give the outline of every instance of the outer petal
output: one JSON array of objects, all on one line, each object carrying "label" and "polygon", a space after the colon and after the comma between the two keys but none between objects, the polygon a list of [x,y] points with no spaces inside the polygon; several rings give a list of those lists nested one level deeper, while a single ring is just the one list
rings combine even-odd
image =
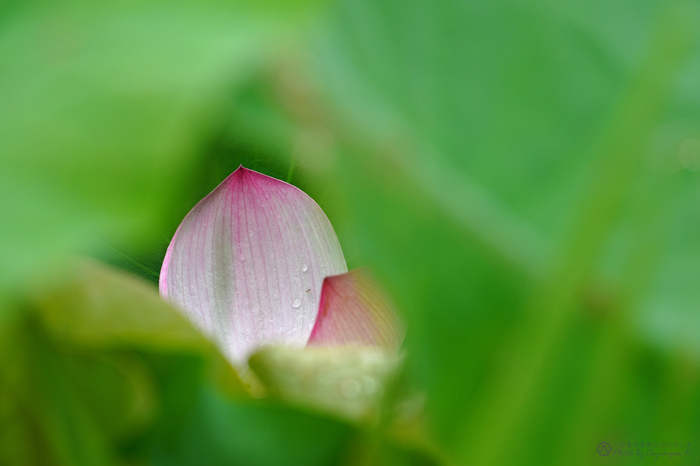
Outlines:
[{"label": "outer petal", "polygon": [[323,281],[326,276],[346,272],[347,268],[338,240],[329,221],[318,205],[298,188],[262,174],[240,167],[192,209],[179,227],[169,246],[161,271],[160,282],[161,295],[182,309],[191,320],[216,341],[234,364],[243,364],[254,349],[265,344],[283,343],[301,347],[307,342],[317,314]]},{"label": "outer petal", "polygon": [[324,281],[318,315],[308,343],[309,346],[375,346],[391,352],[397,352],[405,334],[404,327],[392,303],[364,267],[341,275],[327,277]]}]

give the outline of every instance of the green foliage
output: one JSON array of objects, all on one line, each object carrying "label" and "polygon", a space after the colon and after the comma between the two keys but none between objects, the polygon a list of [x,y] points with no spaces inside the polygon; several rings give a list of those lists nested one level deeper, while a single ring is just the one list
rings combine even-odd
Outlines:
[{"label": "green foliage", "polygon": [[[0,45],[0,100],[4,109],[0,118],[0,139],[2,143],[0,195],[5,220],[1,241],[14,246],[3,249],[0,258],[5,284],[41,265],[61,251],[95,249],[102,239],[139,241],[138,232],[144,229],[158,229],[182,195],[180,188],[203,142],[221,123],[229,93],[261,65],[277,40],[282,40],[302,18],[287,4],[281,11],[251,6],[249,2],[153,2],[65,2],[21,5],[4,13]],[[309,7],[302,3],[297,10]]]}]

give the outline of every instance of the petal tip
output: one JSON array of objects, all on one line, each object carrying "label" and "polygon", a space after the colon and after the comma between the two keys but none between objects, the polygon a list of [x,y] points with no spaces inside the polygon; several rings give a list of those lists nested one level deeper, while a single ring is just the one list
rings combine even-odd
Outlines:
[{"label": "petal tip", "polygon": [[338,240],[328,219],[315,201],[296,186],[240,166],[186,215],[172,240],[162,267],[160,282],[161,295],[178,307],[199,327],[223,348],[230,360],[241,362],[256,348],[266,344],[284,343],[299,346],[305,345],[312,330],[325,277],[346,272],[347,268]]}]

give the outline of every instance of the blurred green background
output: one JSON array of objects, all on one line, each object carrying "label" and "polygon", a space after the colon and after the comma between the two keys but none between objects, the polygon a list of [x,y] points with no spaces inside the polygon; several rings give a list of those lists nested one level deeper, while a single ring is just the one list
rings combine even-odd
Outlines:
[{"label": "blurred green background", "polygon": [[[271,0],[11,1],[0,3],[0,465],[475,465],[700,464],[700,2],[689,0]],[[404,363],[370,422],[351,420],[330,410],[305,408],[293,399],[252,396],[218,353],[157,296],[158,273],[170,238],[187,211],[240,164],[298,185],[320,203],[336,229],[350,268],[369,264],[397,302],[408,324]],[[681,455],[655,458],[649,452]]]}]

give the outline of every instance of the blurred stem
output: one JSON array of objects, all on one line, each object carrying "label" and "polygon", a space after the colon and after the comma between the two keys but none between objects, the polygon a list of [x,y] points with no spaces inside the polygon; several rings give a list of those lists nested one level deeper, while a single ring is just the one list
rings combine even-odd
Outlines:
[{"label": "blurred stem", "polygon": [[633,178],[638,171],[646,140],[664,106],[670,83],[691,42],[693,31],[688,27],[682,2],[673,2],[669,4],[656,35],[648,59],[643,66],[636,81],[619,107],[593,158],[599,163],[590,184],[590,189],[571,232],[532,298],[524,316],[524,321],[514,329],[516,335],[506,340],[501,367],[493,367],[492,379],[487,382],[483,401],[474,403],[479,409],[469,418],[473,423],[463,426],[457,438],[458,456],[466,463],[483,465],[502,464],[517,433],[527,418],[527,409],[545,381],[560,341],[574,314],[576,300],[589,277]]},{"label": "blurred stem", "polygon": [[633,355],[628,331],[631,320],[631,312],[645,295],[654,277],[653,273],[662,255],[662,244],[669,234],[669,216],[673,211],[669,208],[677,198],[676,180],[654,174],[657,179],[645,185],[645,194],[635,200],[635,217],[636,246],[631,252],[621,280],[622,294],[611,309],[606,310],[609,314],[603,321],[598,333],[590,363],[587,368],[587,375],[582,379],[587,381],[581,393],[572,403],[576,409],[563,428],[563,432],[558,464],[571,462],[571,452],[582,453],[575,456],[578,465],[588,464],[590,457],[586,452],[593,454],[599,441],[613,441],[600,435],[610,435],[611,425],[616,416],[614,401],[621,396],[629,385],[631,375],[626,364]]},{"label": "blurred stem", "polygon": [[[281,95],[280,99],[285,105],[286,110],[297,125],[299,133],[306,131],[343,134],[341,139],[355,142],[369,154],[379,153],[388,173],[399,171],[421,194],[452,219],[463,229],[469,240],[474,240],[509,268],[533,278],[541,277],[544,266],[550,257],[550,248],[546,239],[479,184],[465,176],[434,162],[448,160],[434,148],[417,139],[409,124],[377,95],[372,95],[370,106],[361,98],[344,101],[339,106],[342,113],[331,118],[327,116],[319,96],[308,91],[320,86],[301,85],[303,98],[295,98],[296,89],[280,85]],[[292,154],[286,182],[290,182],[299,158],[302,166],[308,167],[318,164],[307,154],[302,151]],[[305,82],[313,78],[303,72],[310,64],[294,63],[289,71],[296,76],[295,82]],[[328,122],[339,118],[340,122],[327,132]],[[301,106],[294,104],[300,101],[308,104]],[[367,108],[376,109],[368,115]],[[363,91],[358,91],[357,96],[364,96]],[[354,74],[350,69],[346,74],[350,76]]]},{"label": "blurred stem", "polygon": [[[380,154],[384,168],[390,173],[398,172],[411,183],[414,188],[437,208],[455,221],[465,234],[465,242],[474,240],[509,268],[533,278],[540,276],[550,256],[549,244],[541,234],[512,212],[508,207],[473,180],[437,162],[450,159],[414,136],[415,130],[378,95],[371,95],[371,104],[366,103],[367,96],[358,89],[355,100],[343,100],[338,106],[341,113],[333,118],[322,118],[310,122],[303,112],[291,108],[290,112],[301,127],[324,128],[329,120],[339,119],[340,124],[336,124],[330,132],[342,134],[341,139],[351,141],[364,148],[368,154]],[[354,74],[351,69],[344,73],[349,77]],[[367,113],[366,108],[374,108],[374,112]],[[303,157],[301,163],[306,165]]]},{"label": "blurred stem", "polygon": [[437,206],[458,223],[466,232],[505,264],[533,278],[541,277],[543,267],[550,255],[549,245],[541,235],[515,215],[504,205],[473,181],[455,172],[438,168],[432,160],[444,160],[444,157],[434,156],[427,148],[420,152],[424,156],[406,160],[405,154],[410,154],[411,150],[401,150],[394,161],[403,164],[407,174],[416,186],[421,188]]}]

